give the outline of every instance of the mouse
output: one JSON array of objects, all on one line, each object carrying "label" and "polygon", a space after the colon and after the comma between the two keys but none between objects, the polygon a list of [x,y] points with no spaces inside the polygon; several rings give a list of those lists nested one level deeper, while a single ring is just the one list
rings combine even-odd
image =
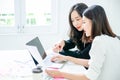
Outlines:
[{"label": "mouse", "polygon": [[42,73],[44,71],[40,68],[42,67],[35,67],[37,68],[33,68],[32,71],[34,73]]}]

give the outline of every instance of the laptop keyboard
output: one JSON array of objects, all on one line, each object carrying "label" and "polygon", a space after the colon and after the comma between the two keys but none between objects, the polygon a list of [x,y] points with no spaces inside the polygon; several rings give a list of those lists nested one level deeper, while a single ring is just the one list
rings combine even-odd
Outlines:
[{"label": "laptop keyboard", "polygon": [[43,61],[43,67],[53,67],[58,68],[62,68],[62,66],[66,63],[56,63],[51,61],[51,57],[53,56],[47,56]]},{"label": "laptop keyboard", "polygon": [[54,64],[50,59],[52,58],[47,56],[43,61],[44,66],[48,66],[48,67],[52,65],[53,64]]}]

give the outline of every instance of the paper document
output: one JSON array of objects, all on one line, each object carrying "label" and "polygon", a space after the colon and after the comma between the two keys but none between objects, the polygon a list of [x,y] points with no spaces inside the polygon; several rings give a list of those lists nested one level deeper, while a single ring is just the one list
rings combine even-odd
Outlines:
[{"label": "paper document", "polygon": [[32,70],[34,66],[35,68],[35,66],[31,57],[27,50],[10,50],[8,51],[0,51],[0,78],[1,76],[5,77],[3,76],[16,77],[24,77],[32,75]]}]

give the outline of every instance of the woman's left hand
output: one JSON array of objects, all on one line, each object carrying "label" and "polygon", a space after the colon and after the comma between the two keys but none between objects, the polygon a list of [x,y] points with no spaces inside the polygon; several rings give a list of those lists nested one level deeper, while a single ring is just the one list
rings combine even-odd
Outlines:
[{"label": "woman's left hand", "polygon": [[67,57],[63,55],[55,55],[57,56],[53,56],[51,59],[51,61],[54,61],[52,62],[57,61],[66,61],[66,59]]}]

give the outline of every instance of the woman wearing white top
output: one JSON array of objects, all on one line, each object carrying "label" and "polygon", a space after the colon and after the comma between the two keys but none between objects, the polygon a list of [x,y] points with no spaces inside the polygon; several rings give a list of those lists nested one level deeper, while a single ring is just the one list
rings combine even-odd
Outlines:
[{"label": "woman wearing white top", "polygon": [[119,72],[120,64],[119,60],[120,56],[120,41],[117,37],[115,33],[114,34],[109,25],[109,23],[107,17],[104,10],[101,6],[97,5],[94,5],[85,10],[85,12],[83,14],[83,23],[84,33],[85,33],[83,37],[83,41],[86,42],[93,40],[91,41],[93,41],[91,49],[89,54],[90,54],[91,59],[87,62],[85,63],[88,64],[89,68],[85,73],[75,74],[68,73],[55,70],[50,70],[46,69],[47,74],[53,77],[63,77],[72,80],[120,80],[120,70]]}]

